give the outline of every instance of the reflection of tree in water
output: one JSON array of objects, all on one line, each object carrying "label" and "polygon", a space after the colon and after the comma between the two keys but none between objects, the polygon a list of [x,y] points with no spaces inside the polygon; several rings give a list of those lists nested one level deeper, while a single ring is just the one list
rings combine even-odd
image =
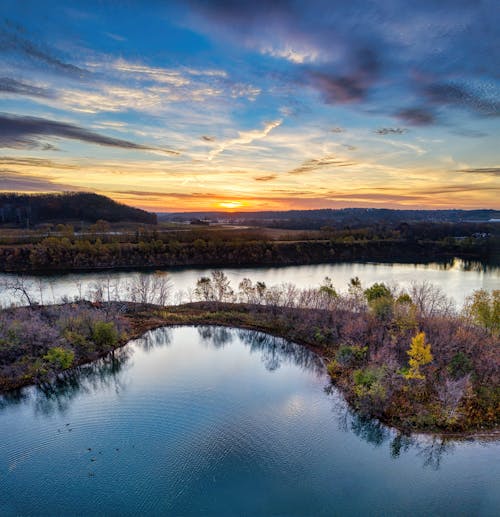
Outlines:
[{"label": "reflection of tree in water", "polygon": [[105,357],[88,364],[69,370],[52,382],[32,387],[25,388],[8,393],[0,398],[0,409],[31,400],[34,405],[35,412],[44,415],[50,415],[54,413],[65,413],[68,409],[71,402],[76,396],[85,393],[96,393],[106,389],[113,388],[117,393],[124,388],[121,375],[131,356],[131,349],[127,347],[116,350]]},{"label": "reflection of tree in water", "polygon": [[255,331],[243,330],[238,330],[238,336],[243,343],[249,345],[251,352],[260,352],[261,356],[266,368],[270,371],[276,370],[283,364],[292,364],[310,372],[320,375],[325,373],[324,365],[322,359],[316,354],[305,347],[281,338],[264,333]]},{"label": "reflection of tree in water", "polygon": [[251,353],[260,353],[265,366],[268,371],[273,371],[278,369],[283,364],[292,364],[309,371],[313,371],[318,374],[324,374],[324,366],[321,358],[306,348],[286,340],[261,332],[243,329],[234,329],[218,326],[201,326],[197,328],[200,336],[204,341],[217,348],[222,348],[232,341],[236,335],[241,341],[241,342],[250,347]]},{"label": "reflection of tree in water", "polygon": [[451,452],[455,446],[453,442],[437,437],[433,437],[429,440],[426,440],[417,446],[418,452],[418,456],[422,457],[424,461],[424,466],[429,467],[435,470],[439,470],[443,456]]},{"label": "reflection of tree in water", "polygon": [[226,344],[230,343],[233,338],[233,330],[226,327],[220,326],[200,326],[196,328],[198,332],[203,341],[217,348],[224,348]]},{"label": "reflection of tree in water", "polygon": [[354,433],[356,435],[368,443],[378,447],[387,442],[391,435],[390,429],[383,425],[377,420],[364,417],[353,413],[350,425],[351,429]]},{"label": "reflection of tree in water", "polygon": [[343,401],[339,400],[337,389],[332,385],[324,391],[330,395],[336,395],[333,399],[334,409],[340,429],[345,432],[352,432],[364,441],[376,447],[387,445],[393,459],[399,458],[403,453],[414,452],[416,456],[423,459],[423,466],[438,470],[445,455],[451,453],[455,446],[454,442],[438,436],[427,437],[407,435],[390,428],[375,419],[371,419],[360,415]]},{"label": "reflection of tree in water", "polygon": [[144,351],[148,352],[154,350],[152,349],[168,346],[171,344],[172,338],[172,327],[161,327],[156,329],[148,331],[142,336],[138,339],[134,341],[134,344],[140,346]]}]

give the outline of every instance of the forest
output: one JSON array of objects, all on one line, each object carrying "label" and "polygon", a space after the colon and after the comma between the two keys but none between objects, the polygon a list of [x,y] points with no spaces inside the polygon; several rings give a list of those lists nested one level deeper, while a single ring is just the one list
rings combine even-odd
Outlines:
[{"label": "forest", "polygon": [[6,230],[0,231],[0,271],[13,272],[55,272],[125,268],[156,269],[177,266],[205,266],[209,267],[291,265],[349,261],[417,262],[445,261],[455,257],[480,261],[486,264],[497,264],[500,260],[500,244],[499,225],[432,223],[401,224],[396,228],[374,225],[366,228],[350,229],[327,228],[315,231],[228,227],[218,226],[200,227],[188,225],[172,226],[162,224],[155,226],[113,224],[103,220],[99,220],[78,233],[72,224],[59,224],[49,229],[19,233]]}]

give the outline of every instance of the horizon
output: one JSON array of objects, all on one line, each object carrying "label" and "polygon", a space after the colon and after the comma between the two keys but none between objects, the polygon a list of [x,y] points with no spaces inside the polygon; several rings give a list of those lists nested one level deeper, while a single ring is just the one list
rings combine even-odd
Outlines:
[{"label": "horizon", "polygon": [[134,0],[118,5],[92,1],[52,2],[50,12],[38,2],[6,0],[0,8],[0,62],[4,71],[0,84],[0,192],[33,193],[75,191],[101,193],[119,202],[154,212],[248,212],[361,208],[412,210],[500,210],[498,126],[500,83],[497,76],[500,14],[495,2],[424,2],[413,7],[394,0],[374,2],[269,2],[201,1],[142,4]]}]

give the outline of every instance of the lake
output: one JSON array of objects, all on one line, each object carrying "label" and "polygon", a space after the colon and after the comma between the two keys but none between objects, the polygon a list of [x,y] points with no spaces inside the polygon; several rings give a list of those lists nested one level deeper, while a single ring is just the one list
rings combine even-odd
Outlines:
[{"label": "lake", "polygon": [[[357,275],[365,287],[377,282],[407,286],[414,282],[428,281],[442,288],[447,295],[453,298],[458,306],[462,305],[465,297],[477,289],[500,289],[500,268],[473,262],[469,263],[456,259],[446,263],[412,264],[386,263],[341,263],[263,268],[223,268],[236,291],[241,279],[247,277],[254,281],[264,281],[267,286],[288,282],[301,287],[318,287],[327,275],[339,291],[345,291],[349,280]],[[59,302],[64,297],[71,299],[80,293],[85,294],[94,282],[106,279],[119,283],[123,287],[126,282],[138,275],[151,273],[123,272],[80,273],[46,276],[25,276],[26,280],[31,284],[34,298],[47,303]],[[172,283],[172,293],[183,293],[182,301],[189,301],[187,290],[194,287],[200,276],[209,276],[213,269],[203,269],[190,268],[168,270]],[[22,298],[4,290],[0,295],[0,304],[23,303]],[[0,281],[15,276],[0,273]],[[173,294],[170,301],[178,303],[179,297]],[[122,287],[121,296],[127,298]],[[38,292],[41,284],[42,295]]]},{"label": "lake", "polygon": [[373,515],[497,515],[500,507],[500,443],[471,441],[453,442],[427,437],[404,437],[372,420],[364,420],[351,413],[336,389],[332,388],[320,359],[303,347],[257,332],[217,327],[187,327],[155,329],[104,359],[78,369],[56,385],[43,389],[30,387],[0,399],[0,515],[58,515],[290,516]]}]

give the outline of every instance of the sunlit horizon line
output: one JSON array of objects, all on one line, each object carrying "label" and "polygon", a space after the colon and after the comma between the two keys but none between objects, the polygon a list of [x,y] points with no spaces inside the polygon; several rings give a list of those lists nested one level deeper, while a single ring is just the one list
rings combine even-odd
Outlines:
[{"label": "sunlit horizon line", "polygon": [[[185,213],[216,212],[229,214],[242,212],[247,213],[272,212],[332,210],[358,209],[363,210],[412,210],[435,211],[461,210],[465,211],[482,210],[500,211],[500,207],[479,205],[466,206],[457,204],[438,203],[434,204],[421,204],[415,203],[411,204],[391,203],[379,203],[375,202],[363,204],[358,202],[350,203],[341,201],[333,202],[330,206],[323,204],[316,206],[303,206],[300,202],[291,204],[282,203],[278,197],[274,206],[263,206],[264,202],[256,199],[260,206],[252,206],[254,199],[239,200],[235,199],[213,199],[207,204],[201,203],[197,206],[176,205],[166,206],[162,204],[135,203],[118,195],[104,191],[92,190],[37,191],[0,190],[0,194],[39,195],[60,195],[76,193],[92,193],[104,196],[120,204],[155,213]],[[311,198],[304,198],[305,201],[315,201]],[[193,200],[198,198],[193,194]]]}]

